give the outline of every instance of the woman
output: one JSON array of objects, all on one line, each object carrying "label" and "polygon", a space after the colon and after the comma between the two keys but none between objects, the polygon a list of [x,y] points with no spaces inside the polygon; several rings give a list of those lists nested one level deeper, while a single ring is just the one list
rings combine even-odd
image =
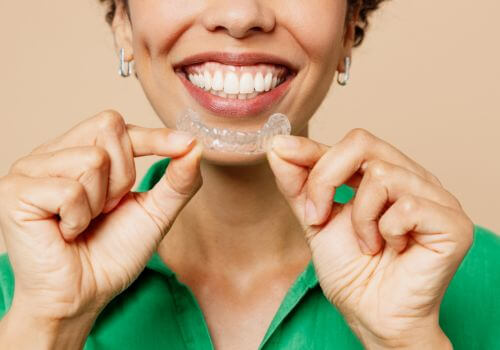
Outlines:
[{"label": "woman", "polygon": [[[137,349],[257,349],[395,349],[499,348],[500,342],[494,331],[500,320],[494,301],[500,289],[499,259],[500,241],[491,233],[474,225],[454,196],[430,172],[391,145],[362,129],[355,129],[331,146],[308,140],[307,123],[323,99],[338,69],[340,84],[346,84],[352,47],[360,44],[367,17],[381,1],[318,0],[314,1],[220,1],[113,1],[108,17],[121,58],[120,73],[125,76],[131,73],[126,63],[134,59],[135,73],[153,107],[167,128],[149,129],[127,124],[119,113],[110,109],[86,120],[17,161],[0,181],[0,221],[9,255],[2,255],[0,347],[8,349]],[[187,133],[175,131],[176,116],[193,107],[211,127],[256,130],[273,111],[289,116],[293,136],[276,136],[266,154],[248,155],[209,150]],[[135,180],[134,157],[154,154],[167,158],[152,166],[137,192],[130,191]],[[241,83],[248,72],[253,80]]]}]

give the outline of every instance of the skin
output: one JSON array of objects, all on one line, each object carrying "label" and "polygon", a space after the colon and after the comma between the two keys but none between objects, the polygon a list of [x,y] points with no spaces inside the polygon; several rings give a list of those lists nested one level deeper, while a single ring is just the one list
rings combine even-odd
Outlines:
[{"label": "skin", "polygon": [[[108,110],[88,119],[17,161],[0,181],[0,222],[16,278],[16,288],[12,307],[0,323],[0,346],[16,344],[16,348],[46,347],[51,348],[81,348],[96,316],[114,296],[133,282],[155,250],[193,291],[204,313],[216,349],[256,349],[287,290],[312,257],[324,296],[342,312],[350,326],[368,349],[411,348],[446,348],[451,346],[438,324],[439,305],[446,287],[471,244],[473,225],[455,197],[428,171],[393,146],[362,129],[354,129],[341,140],[325,146],[307,138],[307,123],[330,88],[336,70],[343,71],[343,57],[351,55],[355,22],[345,22],[346,2],[323,0],[311,2],[267,1],[216,1],[174,2],[154,0],[131,0],[129,17],[120,3],[112,27],[117,49],[125,48],[127,60],[134,58],[137,76],[149,101],[167,128],[149,129],[129,125],[117,111]],[[187,55],[214,49],[233,51],[263,51],[291,57],[299,69],[290,90],[274,109],[289,115],[294,136],[276,137],[272,149],[260,156],[230,156],[207,151],[186,135],[173,136],[174,118],[188,106],[195,107],[210,123],[224,123],[194,103],[170,67]],[[130,191],[135,180],[134,157],[152,154],[173,158],[164,177],[151,192],[139,194]],[[331,205],[334,189],[344,182],[358,189],[354,200],[345,205]],[[245,121],[224,121],[225,125],[258,127],[273,110]],[[17,336],[29,332],[37,337]]]}]

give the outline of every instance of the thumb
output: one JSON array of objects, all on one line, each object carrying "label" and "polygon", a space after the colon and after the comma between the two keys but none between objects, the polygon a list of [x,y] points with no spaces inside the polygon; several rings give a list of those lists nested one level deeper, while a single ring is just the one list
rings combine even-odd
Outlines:
[{"label": "thumb", "polygon": [[305,220],[306,191],[308,178],[310,170],[327,150],[328,146],[316,142],[307,138],[303,137],[288,135],[280,135],[273,138],[272,148],[267,151],[267,159],[274,174],[277,185],[289,204],[302,225],[305,229],[307,226]]},{"label": "thumb", "polygon": [[200,164],[203,147],[200,143],[196,143],[194,147],[188,152],[180,157],[172,158],[168,166],[164,175],[153,188],[149,192],[136,193],[136,198],[140,202],[144,209],[155,222],[164,235],[169,230],[176,217],[182,209],[202,185],[202,179],[200,171]]}]

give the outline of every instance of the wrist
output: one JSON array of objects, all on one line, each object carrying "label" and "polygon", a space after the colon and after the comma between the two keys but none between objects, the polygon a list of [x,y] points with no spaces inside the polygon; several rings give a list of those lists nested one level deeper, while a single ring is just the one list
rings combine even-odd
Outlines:
[{"label": "wrist", "polygon": [[11,308],[0,322],[0,348],[31,349],[49,349],[53,350],[62,349],[82,349],[93,325],[97,315],[87,314],[82,315],[69,319],[43,318],[38,318],[33,315],[27,310],[25,311],[14,307]]}]

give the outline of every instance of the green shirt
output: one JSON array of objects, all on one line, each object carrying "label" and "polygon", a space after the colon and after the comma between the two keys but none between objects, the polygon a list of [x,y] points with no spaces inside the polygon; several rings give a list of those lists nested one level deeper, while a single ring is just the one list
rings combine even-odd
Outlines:
[{"label": "green shirt", "polygon": [[[178,280],[176,276],[155,253],[137,279],[123,292],[112,300],[98,317],[85,344],[85,350],[118,349],[213,349],[209,332],[201,310],[191,290]],[[441,326],[454,345],[455,349],[500,349],[500,238],[484,228],[476,225],[474,243],[453,279],[444,297],[440,312]],[[268,350],[279,349],[362,349],[362,346],[345,322],[341,314],[325,299],[316,277],[314,267],[311,261],[288,291],[273,319],[259,348]],[[14,286],[14,276],[6,253],[0,256],[0,318],[6,313],[12,301]],[[152,188],[165,172],[169,159],[165,158],[156,163],[150,168],[138,187],[138,191],[146,191]],[[342,186],[337,190],[334,200],[341,203],[348,202],[355,192],[350,187]]]}]

